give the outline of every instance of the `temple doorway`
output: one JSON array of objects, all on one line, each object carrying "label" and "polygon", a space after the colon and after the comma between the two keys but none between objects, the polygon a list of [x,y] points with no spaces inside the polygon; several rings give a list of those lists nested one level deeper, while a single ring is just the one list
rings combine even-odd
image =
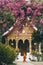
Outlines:
[{"label": "temple doorway", "polygon": [[24,53],[25,52],[29,52],[29,40],[27,39],[24,40],[24,43],[22,39],[21,38],[18,42],[18,46],[19,50],[21,53],[22,56]]},{"label": "temple doorway", "polygon": [[23,49],[23,40],[21,38],[18,42],[18,46],[20,53]]},{"label": "temple doorway", "polygon": [[25,52],[29,52],[29,40],[27,38],[24,42],[24,50]]}]

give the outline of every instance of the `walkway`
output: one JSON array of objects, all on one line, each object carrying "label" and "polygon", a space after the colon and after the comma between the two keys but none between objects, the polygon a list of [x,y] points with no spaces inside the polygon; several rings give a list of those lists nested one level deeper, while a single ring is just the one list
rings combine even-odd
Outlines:
[{"label": "walkway", "polygon": [[19,65],[43,65],[43,62],[18,62],[17,60],[16,64]]},{"label": "walkway", "polygon": [[29,62],[16,62],[17,65],[35,65],[33,63]]},{"label": "walkway", "polygon": [[18,65],[43,65],[43,62],[31,62],[29,58],[33,59],[31,58],[33,57],[29,54],[31,53],[27,53],[27,57],[26,61],[28,62],[23,62],[23,56],[21,56],[20,52],[19,54],[15,61],[13,62],[16,63]]}]

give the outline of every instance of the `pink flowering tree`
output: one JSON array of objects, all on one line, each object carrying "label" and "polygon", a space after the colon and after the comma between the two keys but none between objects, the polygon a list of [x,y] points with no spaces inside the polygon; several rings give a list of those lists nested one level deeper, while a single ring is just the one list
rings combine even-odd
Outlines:
[{"label": "pink flowering tree", "polygon": [[[1,30],[3,34],[6,30],[8,30],[15,22],[15,26],[18,27],[19,32],[21,29],[22,31],[23,25],[25,25],[26,22],[31,24],[31,26],[36,26],[38,29],[43,30],[43,3],[41,2],[36,2],[36,0],[31,0],[31,2],[29,2],[26,0],[0,0],[0,23],[1,27],[0,25],[0,32]],[[32,3],[35,2],[37,3]],[[38,24],[39,24],[39,25],[38,26]],[[3,32],[3,30],[4,30],[4,31]]]}]

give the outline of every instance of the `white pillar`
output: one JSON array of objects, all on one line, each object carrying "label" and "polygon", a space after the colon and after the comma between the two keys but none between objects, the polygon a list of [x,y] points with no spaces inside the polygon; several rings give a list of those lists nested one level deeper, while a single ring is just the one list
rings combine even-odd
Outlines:
[{"label": "white pillar", "polygon": [[18,39],[16,42],[16,49],[18,49]]},{"label": "white pillar", "polygon": [[39,53],[41,53],[41,43],[39,43]]},{"label": "white pillar", "polygon": [[18,36],[16,36],[16,49],[18,49]]},{"label": "white pillar", "polygon": [[37,43],[34,43],[35,47],[35,52],[37,52]]},{"label": "white pillar", "polygon": [[32,50],[31,46],[32,48],[31,43],[31,39],[29,42],[29,50],[30,54]]}]

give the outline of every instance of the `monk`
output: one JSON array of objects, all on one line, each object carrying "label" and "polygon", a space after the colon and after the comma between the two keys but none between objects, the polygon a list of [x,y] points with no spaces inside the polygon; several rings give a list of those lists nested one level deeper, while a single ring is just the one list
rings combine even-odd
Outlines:
[{"label": "monk", "polygon": [[23,62],[26,62],[26,53],[24,53],[23,58]]}]

